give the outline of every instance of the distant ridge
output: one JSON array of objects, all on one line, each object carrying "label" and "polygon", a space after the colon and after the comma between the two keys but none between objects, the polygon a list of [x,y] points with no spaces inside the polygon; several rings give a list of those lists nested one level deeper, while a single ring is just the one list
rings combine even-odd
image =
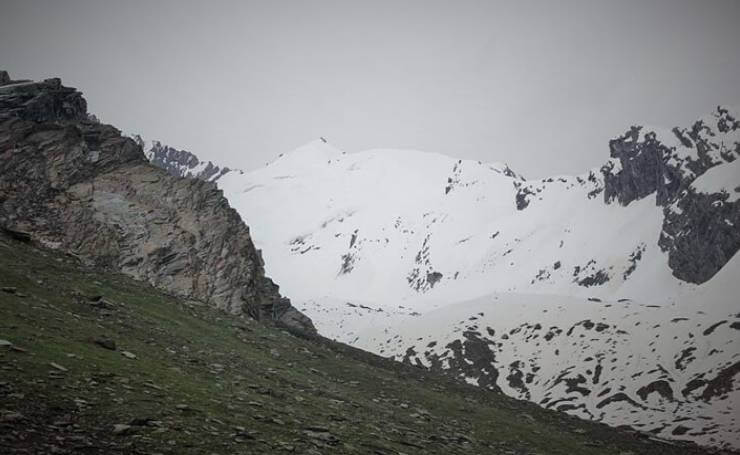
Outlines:
[{"label": "distant ridge", "polygon": [[707,445],[740,447],[738,368],[738,282],[728,277],[737,276],[740,241],[740,116],[737,109],[721,107],[688,126],[669,129],[636,126],[610,141],[605,164],[579,175],[526,180],[503,164],[454,159],[443,155],[404,150],[373,150],[345,155],[319,139],[253,172],[224,174],[217,183],[231,203],[249,222],[270,274],[281,282],[283,291],[313,319],[320,333],[388,357],[446,372],[458,379],[582,417],[616,425],[629,425],[667,438],[690,439]]}]

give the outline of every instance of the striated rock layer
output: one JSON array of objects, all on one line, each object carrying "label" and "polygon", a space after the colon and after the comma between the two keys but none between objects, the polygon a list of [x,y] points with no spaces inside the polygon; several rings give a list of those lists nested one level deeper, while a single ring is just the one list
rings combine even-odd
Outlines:
[{"label": "striated rock layer", "polygon": [[281,321],[291,326],[314,331],[311,321],[292,307],[289,300],[280,296],[277,285],[264,275],[262,257],[253,245],[248,228],[213,183],[173,176],[149,163],[139,145],[112,126],[99,123],[87,113],[86,102],[79,91],[62,85],[58,78],[40,82],[12,81],[4,71],[0,83],[0,226],[7,230],[29,234],[33,241],[74,254],[95,265],[119,271],[177,295],[207,302],[232,313],[245,312],[257,319]]},{"label": "striated rock layer", "polygon": [[185,150],[179,150],[158,141],[152,141],[151,144],[146,143],[140,136],[134,135],[134,140],[141,145],[144,150],[149,161],[156,166],[165,169],[170,175],[196,178],[207,181],[215,182],[223,176],[232,170],[227,167],[220,167],[209,161],[207,163],[199,160],[197,156]]}]

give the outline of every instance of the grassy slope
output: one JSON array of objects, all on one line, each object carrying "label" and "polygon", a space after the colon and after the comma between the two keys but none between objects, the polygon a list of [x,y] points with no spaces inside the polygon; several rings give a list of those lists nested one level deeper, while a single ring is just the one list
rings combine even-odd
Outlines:
[{"label": "grassy slope", "polygon": [[[0,453],[229,453],[526,454],[658,454],[703,453],[700,449],[659,443],[638,435],[578,420],[389,361],[325,340],[307,340],[243,318],[226,315],[199,303],[180,301],[134,280],[81,266],[74,259],[38,249],[0,236],[0,287],[15,286],[17,293],[0,292],[0,337],[25,351],[0,346]],[[118,351],[106,350],[91,341],[103,335],[115,340]],[[102,295],[108,303],[102,308],[92,305],[88,297]],[[135,424],[120,434],[114,434],[114,424]],[[136,359],[125,358],[121,351],[135,353]],[[52,362],[68,370],[61,372]]]}]

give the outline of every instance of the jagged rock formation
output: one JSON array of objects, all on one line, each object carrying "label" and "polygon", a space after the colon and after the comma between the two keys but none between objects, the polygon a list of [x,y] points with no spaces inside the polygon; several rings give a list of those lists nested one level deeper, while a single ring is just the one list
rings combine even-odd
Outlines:
[{"label": "jagged rock formation", "polygon": [[[615,201],[625,206],[636,200],[655,194],[657,205],[664,208],[664,220],[659,245],[669,256],[669,266],[677,278],[694,283],[702,283],[714,276],[740,248],[740,231],[735,227],[740,218],[740,206],[736,188],[705,194],[692,187],[693,182],[716,166],[737,167],[729,164],[740,158],[740,121],[727,109],[720,107],[709,116],[697,121],[688,129],[675,128],[670,132],[659,136],[653,131],[640,127],[634,127],[623,135],[611,141],[609,145],[612,158],[620,162],[619,170],[612,173],[612,167],[603,166],[605,202]],[[735,170],[735,182],[740,178],[740,171]]]},{"label": "jagged rock formation", "polygon": [[[577,183],[591,186],[587,195],[589,199],[603,194],[604,203],[625,206],[649,197],[654,197],[656,205],[663,209],[662,229],[658,243],[662,251],[668,253],[668,264],[674,276],[684,281],[699,284],[706,282],[726,264],[740,248],[740,231],[735,227],[740,215],[740,203],[737,199],[737,187],[711,187],[712,176],[703,177],[718,166],[724,169],[717,174],[730,174],[730,180],[722,182],[729,184],[740,182],[740,170],[735,162],[740,156],[740,122],[729,109],[718,107],[715,112],[697,121],[688,129],[677,128],[667,131],[635,126],[609,143],[611,159],[597,171],[591,171],[586,178],[577,177]],[[551,178],[538,182],[513,182],[516,189],[515,202],[518,210],[524,210],[555,180]],[[703,192],[694,187],[693,183],[698,180],[711,186]],[[564,183],[568,179],[558,178]]]},{"label": "jagged rock formation", "polygon": [[215,182],[227,173],[232,171],[227,167],[219,167],[210,161],[206,162],[200,161],[197,156],[185,150],[180,150],[161,143],[160,141],[153,141],[147,151],[146,142],[139,136],[134,136],[134,138],[146,151],[146,155],[151,163],[167,171],[170,175],[182,177],[191,177],[207,181]]},{"label": "jagged rock formation", "polygon": [[0,90],[0,226],[9,230],[29,233],[33,240],[46,246],[66,251],[94,264],[124,273],[180,296],[205,301],[233,313],[246,312],[257,319],[272,319],[308,330],[314,330],[311,321],[292,307],[289,300],[280,296],[277,285],[264,275],[262,257],[253,245],[248,228],[213,183],[198,180],[173,177],[148,162],[139,145],[112,126],[99,123],[88,115],[86,103],[81,93],[73,88],[62,86],[59,78],[38,82],[12,82],[5,72]]},{"label": "jagged rock formation", "polygon": [[664,210],[664,222],[659,244],[661,248],[669,253],[668,264],[676,277],[694,283],[702,283],[708,280],[724,266],[740,248],[740,202],[738,198],[722,192],[705,194],[689,187],[682,196]]}]

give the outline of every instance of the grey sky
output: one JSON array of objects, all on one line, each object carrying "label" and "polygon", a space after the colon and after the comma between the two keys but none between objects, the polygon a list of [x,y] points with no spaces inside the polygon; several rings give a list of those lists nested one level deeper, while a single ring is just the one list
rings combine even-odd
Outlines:
[{"label": "grey sky", "polygon": [[634,122],[665,126],[684,125],[720,104],[740,104],[740,1],[651,0],[637,1],[377,1],[116,1],[2,0],[0,7],[0,66],[17,78],[59,77],[84,91],[92,113],[122,129],[184,148],[226,165],[250,169],[321,135],[348,152],[379,147],[412,148],[485,161],[504,161],[531,178],[558,173],[579,173],[602,163],[608,154],[607,141]]}]

